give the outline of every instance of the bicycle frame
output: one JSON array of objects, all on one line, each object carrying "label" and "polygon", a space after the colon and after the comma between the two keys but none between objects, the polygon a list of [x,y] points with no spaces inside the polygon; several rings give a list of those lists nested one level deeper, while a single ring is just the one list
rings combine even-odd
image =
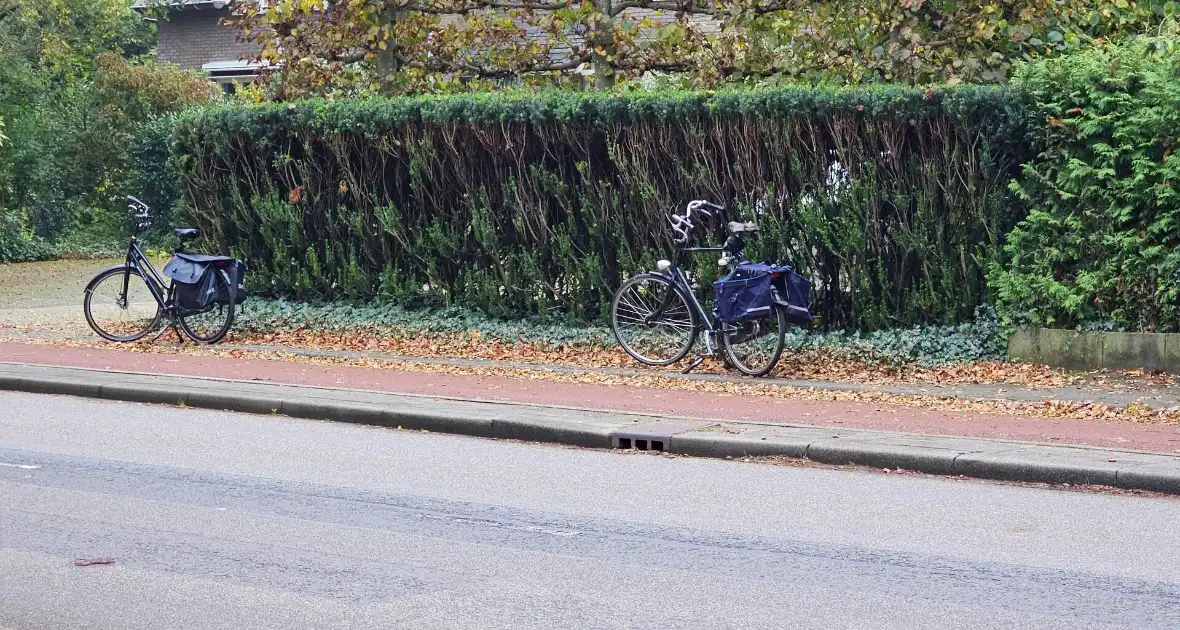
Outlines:
[{"label": "bicycle frame", "polygon": [[[170,304],[173,288],[172,283],[164,280],[162,275],[155,268],[139,246],[137,236],[132,236],[128,248],[125,263],[128,270],[133,267],[139,271],[156,301],[166,314],[171,314],[173,308]],[[126,272],[123,278],[123,295],[125,301],[129,287],[130,272]],[[160,292],[163,287],[167,287],[167,294]]]},{"label": "bicycle frame", "polygon": [[[698,299],[686,275],[680,265],[680,261],[685,254],[698,253],[720,253],[727,252],[737,258],[745,247],[740,237],[731,236],[724,247],[688,247],[679,243],[676,246],[671,266],[667,271],[673,283],[686,293],[696,311],[698,318],[698,330],[704,330],[707,351],[713,355],[718,349],[715,345],[715,336],[723,330],[716,319],[708,314]],[[648,325],[662,317],[665,309],[669,307],[672,301],[672,294],[668,293],[658,308],[645,319]]]}]

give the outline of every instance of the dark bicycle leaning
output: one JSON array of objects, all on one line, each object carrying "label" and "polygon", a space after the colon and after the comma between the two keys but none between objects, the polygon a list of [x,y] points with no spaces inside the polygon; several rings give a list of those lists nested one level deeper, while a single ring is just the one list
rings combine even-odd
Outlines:
[{"label": "dark bicycle leaning", "polygon": [[[89,326],[101,337],[114,342],[135,342],[158,328],[162,335],[169,328],[183,330],[186,336],[200,344],[212,344],[221,340],[231,328],[236,305],[245,300],[243,281],[245,267],[241,262],[228,257],[193,254],[184,251],[184,242],[201,236],[199,230],[190,228],[174,229],[174,235],[182,241],[160,275],[140,247],[139,236],[151,226],[150,207],[134,197],[128,197],[135,221],[135,231],[131,237],[124,263],[104,270],[91,280],[84,292],[84,313]],[[160,327],[166,320],[167,328]]]},{"label": "dark bicycle leaning", "polygon": [[[616,294],[611,307],[611,328],[624,350],[637,361],[652,366],[665,366],[680,362],[690,351],[703,332],[706,354],[712,356],[722,354],[728,364],[749,376],[763,376],[771,372],[782,355],[787,324],[808,325],[813,321],[810,312],[810,282],[795,272],[792,267],[744,261],[745,236],[758,233],[758,226],[752,222],[728,222],[729,236],[722,247],[692,247],[692,240],[701,230],[701,225],[724,211],[725,207],[698,199],[688,203],[684,215],[673,213],[670,218],[675,235],[673,259],[658,261],[658,271],[639,274],[625,281]],[[728,275],[714,283],[716,302],[713,314],[708,314],[696,297],[681,264],[685,254],[722,253],[719,263],[722,268],[734,266]],[[701,355],[683,371],[691,371],[704,360]]]}]

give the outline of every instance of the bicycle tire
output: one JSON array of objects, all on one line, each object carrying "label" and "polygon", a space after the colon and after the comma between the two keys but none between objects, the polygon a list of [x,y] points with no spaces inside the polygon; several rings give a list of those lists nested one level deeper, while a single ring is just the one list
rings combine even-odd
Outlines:
[{"label": "bicycle tire", "polygon": [[[91,329],[101,337],[109,341],[125,343],[137,341],[147,335],[159,325],[162,315],[162,310],[159,303],[147,288],[148,280],[138,268],[124,266],[108,269],[98,274],[89,282],[84,291],[83,311],[87,322]],[[96,317],[93,311],[95,295],[104,282],[115,276],[124,276],[125,274],[131,276],[126,278],[127,284],[126,293],[117,287],[116,305],[123,311],[129,310],[129,293],[133,282],[141,283],[155,307],[154,313],[144,326],[136,325],[133,333],[122,335],[104,329],[99,320],[104,318]]]},{"label": "bicycle tire", "polygon": [[772,372],[780,360],[785,346],[785,336],[788,323],[784,309],[776,304],[774,308],[775,315],[744,323],[742,326],[759,325],[763,322],[774,320],[778,326],[774,347],[766,363],[754,366],[748,365],[746,361],[736,355],[737,350],[732,342],[731,335],[740,331],[726,331],[719,335],[723,348],[724,354],[730,366],[750,377],[762,377]]},{"label": "bicycle tire", "polygon": [[[215,304],[208,310],[186,313],[178,312],[177,322],[186,335],[193,341],[199,344],[206,345],[216,344],[224,338],[232,326],[235,314],[235,305],[232,300],[224,304]],[[192,320],[197,317],[207,315],[214,312],[225,312],[224,322],[214,328],[212,334],[206,335],[195,331]],[[229,289],[228,283],[224,277],[224,273],[219,270],[216,281]],[[232,295],[232,292],[227,292],[226,295]]]},{"label": "bicycle tire", "polygon": [[[686,356],[695,344],[700,331],[698,316],[682,289],[662,274],[647,273],[634,276],[623,283],[612,300],[610,324],[616,339],[625,352],[634,359],[646,365],[656,367],[671,365],[680,361]],[[662,322],[665,328],[670,328],[683,337],[669,357],[653,358],[637,348],[634,340],[628,341],[622,329],[633,328],[658,308],[657,299],[662,302],[662,297],[644,297],[641,291],[630,293],[643,283],[650,283],[663,286],[665,291],[672,291],[678,304],[670,304],[665,313],[672,312],[684,318],[674,324],[669,321]],[[643,323],[649,331],[659,328]]]}]

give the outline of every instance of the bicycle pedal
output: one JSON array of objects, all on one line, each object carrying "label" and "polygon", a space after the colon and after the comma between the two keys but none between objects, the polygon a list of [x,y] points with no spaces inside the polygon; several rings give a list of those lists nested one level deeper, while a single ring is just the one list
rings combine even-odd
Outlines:
[{"label": "bicycle pedal", "polygon": [[682,374],[688,374],[693,370],[701,365],[704,361],[704,356],[699,356],[688,366],[682,370]]}]

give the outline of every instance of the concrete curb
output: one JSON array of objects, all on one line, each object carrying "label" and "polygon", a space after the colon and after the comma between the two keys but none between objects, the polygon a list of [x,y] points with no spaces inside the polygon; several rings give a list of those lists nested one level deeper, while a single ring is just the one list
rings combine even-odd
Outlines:
[{"label": "concrete curb", "polygon": [[1012,481],[1086,485],[1093,484],[1180,494],[1180,456],[1075,446],[1054,446],[1027,442],[910,434],[881,431],[832,429],[814,426],[692,420],[561,407],[453,399],[340,389],[166,375],[150,375],[64,367],[0,364],[0,390],[67,395],[130,402],[163,404],[294,417],[491,438],[523,440],[595,448],[628,447],[702,457],[729,458],[784,456],[837,465],[853,465]]}]

